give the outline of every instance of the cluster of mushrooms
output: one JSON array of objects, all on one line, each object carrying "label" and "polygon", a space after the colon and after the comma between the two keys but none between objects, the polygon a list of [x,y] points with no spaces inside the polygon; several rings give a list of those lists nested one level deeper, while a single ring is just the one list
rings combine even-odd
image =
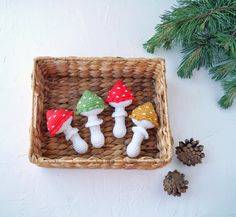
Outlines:
[{"label": "cluster of mushrooms", "polygon": [[[100,127],[104,120],[98,118],[98,115],[107,107],[102,98],[86,89],[77,104],[76,113],[78,115],[86,116],[88,120],[84,127],[89,128],[91,137],[91,143],[94,148],[99,148],[103,147],[105,143],[105,139]],[[133,110],[131,115],[129,116],[133,122],[136,126],[132,128],[133,133],[134,133],[131,141],[127,148],[127,155],[130,157],[137,157],[140,153],[142,140],[150,138],[149,137],[147,130],[158,126],[158,121],[156,112],[151,102],[147,102]],[[64,132],[66,140],[71,140],[73,146],[76,152],[80,154],[86,153],[88,149],[88,145],[86,141],[81,138],[78,132],[78,129],[71,126],[72,119],[74,112],[66,110],[47,110],[47,126],[51,136]],[[122,80],[118,80],[109,92],[105,101],[116,110],[112,113],[112,116],[115,120],[115,124],[113,128],[113,135],[117,138],[122,138],[126,135],[127,131],[125,124],[125,118],[129,114],[125,110],[126,107],[132,104],[134,97],[131,91],[124,84]]]}]

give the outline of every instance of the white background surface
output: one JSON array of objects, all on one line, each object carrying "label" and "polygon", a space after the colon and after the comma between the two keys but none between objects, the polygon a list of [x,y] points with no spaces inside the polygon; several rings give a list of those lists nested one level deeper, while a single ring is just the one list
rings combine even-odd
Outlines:
[{"label": "white background surface", "polygon": [[[0,217],[47,217],[54,216],[58,217],[97,216],[110,217],[114,216],[139,217],[143,216],[154,217],[236,217],[236,105],[225,111],[220,109],[216,103],[222,92],[219,84],[211,80],[206,71],[202,70],[196,72],[191,80],[182,80],[176,76],[177,67],[181,59],[180,49],[174,49],[168,52],[159,49],[155,55],[150,55],[142,48],[142,44],[154,33],[154,26],[160,21],[159,16],[174,4],[174,0],[165,1],[157,0],[125,0],[113,1],[109,0],[95,1],[90,0],[54,1],[20,1],[0,0],[0,95],[1,99],[0,114]],[[178,162],[175,157],[171,163],[163,169],[148,171],[105,170],[49,169],[41,168],[29,163],[27,156],[29,146],[28,131],[30,125],[31,109],[31,81],[32,61],[33,57],[42,55],[61,56],[112,56],[135,57],[161,57],[166,58],[170,121],[175,142],[191,137],[198,139],[205,145],[206,157],[201,165],[189,168]],[[174,169],[178,169],[185,174],[190,183],[188,192],[180,198],[175,198],[167,195],[163,190],[162,181],[167,172]]]}]

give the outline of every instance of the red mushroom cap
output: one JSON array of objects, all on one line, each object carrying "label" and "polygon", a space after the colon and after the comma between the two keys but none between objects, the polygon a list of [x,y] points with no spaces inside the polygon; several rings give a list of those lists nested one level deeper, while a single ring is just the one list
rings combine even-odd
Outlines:
[{"label": "red mushroom cap", "polygon": [[124,84],[122,80],[118,80],[113,86],[111,90],[108,93],[108,95],[105,101],[109,103],[109,102],[113,102],[117,103],[122,102],[128,100],[134,100],[133,94],[132,93]]},{"label": "red mushroom cap", "polygon": [[47,121],[47,127],[49,131],[51,136],[54,136],[59,130],[65,121],[72,116],[73,116],[74,112],[66,110],[48,110],[46,115]]}]

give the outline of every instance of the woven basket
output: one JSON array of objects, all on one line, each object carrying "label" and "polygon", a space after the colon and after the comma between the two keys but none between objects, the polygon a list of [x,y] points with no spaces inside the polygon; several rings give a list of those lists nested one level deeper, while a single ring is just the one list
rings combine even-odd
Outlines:
[{"label": "woven basket", "polygon": [[[137,169],[152,169],[164,166],[171,160],[171,136],[168,117],[165,71],[164,59],[148,59],[140,58],[136,59],[112,58],[78,58],[74,57],[62,58],[40,57],[35,59],[34,64],[34,69],[32,77],[33,99],[31,134],[31,146],[29,156],[31,162],[44,167],[77,168],[114,168]],[[149,130],[149,140],[143,140],[141,154],[136,158],[129,158],[126,153],[126,146],[131,140],[133,134],[131,129],[133,125],[130,119],[126,117],[126,124],[128,131],[124,139],[116,139],[112,134],[112,130],[114,125],[114,121],[112,117],[113,108],[106,109],[99,115],[104,121],[100,128],[105,136],[105,144],[103,148],[97,149],[91,147],[89,129],[85,128],[86,118],[82,117],[74,116],[72,126],[77,127],[81,136],[89,143],[89,149],[86,154],[80,155],[75,152],[70,142],[65,140],[64,133],[50,138],[46,125],[46,111],[49,109],[62,109],[75,110],[77,102],[84,90],[88,89],[105,99],[108,91],[117,79],[122,79],[127,86],[131,89],[135,97],[133,104],[126,109],[129,114],[137,106],[145,102],[149,101],[153,102],[159,117],[159,128]]]}]

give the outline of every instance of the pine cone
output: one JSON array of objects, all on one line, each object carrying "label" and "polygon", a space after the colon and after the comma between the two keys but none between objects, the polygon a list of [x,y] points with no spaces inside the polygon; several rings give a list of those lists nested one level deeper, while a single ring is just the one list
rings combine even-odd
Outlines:
[{"label": "pine cone", "polygon": [[196,140],[195,142],[193,138],[189,139],[191,140],[186,139],[185,142],[180,141],[179,144],[180,145],[176,147],[176,154],[178,159],[183,162],[183,164],[187,165],[188,166],[194,166],[197,164],[201,163],[203,157],[204,159],[205,155],[203,152],[203,147],[202,145],[198,145],[200,141]]},{"label": "pine cone", "polygon": [[177,196],[181,196],[181,193],[185,193],[188,188],[187,183],[188,185],[188,181],[184,179],[185,175],[180,173],[176,170],[172,171],[174,172],[169,171],[165,178],[163,182],[164,190],[170,195]]}]

